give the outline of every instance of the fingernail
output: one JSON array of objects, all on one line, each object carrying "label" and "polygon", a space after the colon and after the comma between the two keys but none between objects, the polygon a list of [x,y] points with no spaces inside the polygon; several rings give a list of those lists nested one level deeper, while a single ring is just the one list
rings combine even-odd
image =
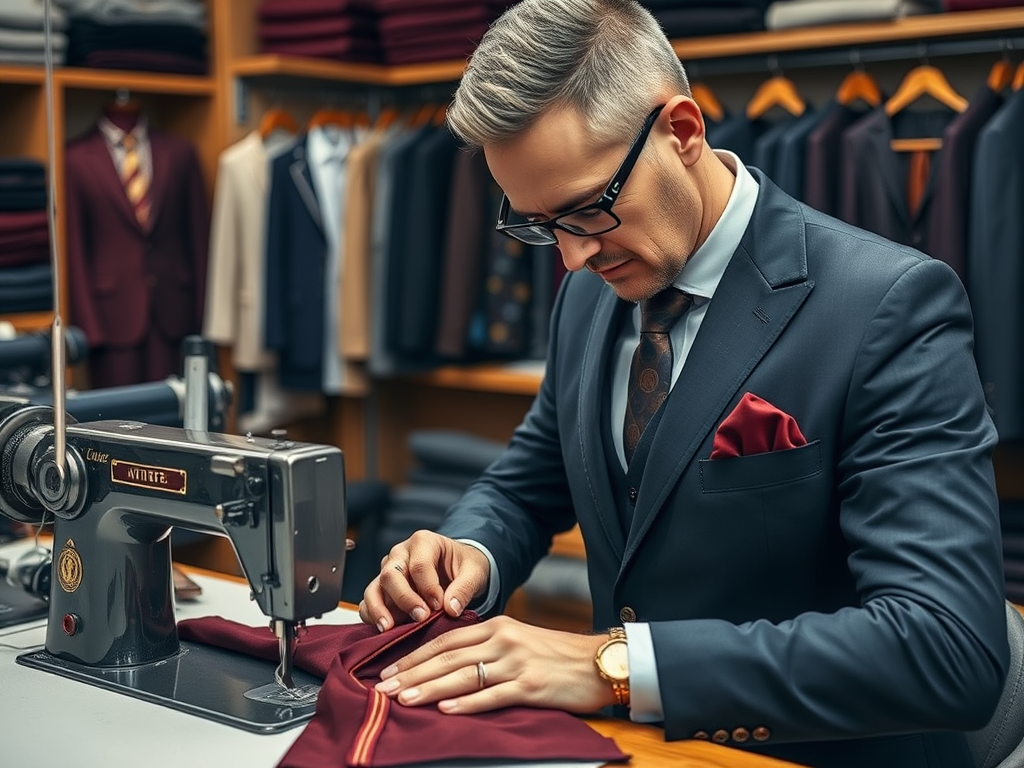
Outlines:
[{"label": "fingernail", "polygon": [[378,631],[382,633],[386,631],[388,627],[388,623],[386,619],[382,618],[376,624]]},{"label": "fingernail", "polygon": [[451,714],[458,712],[459,708],[457,700],[445,700],[438,703],[438,708],[442,713]]},{"label": "fingernail", "polygon": [[463,609],[462,605],[458,599],[452,598],[449,603],[452,609],[456,615],[460,615]]},{"label": "fingernail", "polygon": [[399,694],[399,700],[403,703],[411,703],[419,697],[420,692],[418,688],[411,688]]},{"label": "fingernail", "polygon": [[384,680],[397,674],[398,670],[397,665],[392,664],[381,671],[380,676],[382,680]]},{"label": "fingernail", "polygon": [[417,607],[412,610],[411,615],[415,622],[420,622],[424,621],[427,617],[427,611],[422,607]]},{"label": "fingernail", "polygon": [[386,680],[379,683],[375,686],[375,689],[380,692],[386,694],[390,694],[398,690],[400,686],[400,682],[394,678],[390,680]]},{"label": "fingernail", "polygon": [[440,610],[441,606],[440,601],[436,598],[432,598],[431,603],[432,609],[435,611]]}]

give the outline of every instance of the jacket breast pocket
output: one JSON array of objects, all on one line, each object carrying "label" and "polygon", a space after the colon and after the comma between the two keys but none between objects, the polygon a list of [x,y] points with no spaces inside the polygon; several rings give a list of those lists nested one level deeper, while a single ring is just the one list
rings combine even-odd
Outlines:
[{"label": "jacket breast pocket", "polygon": [[712,460],[704,459],[699,461],[701,489],[703,493],[721,493],[725,492],[763,489],[813,477],[822,471],[820,441],[816,440],[801,447],[774,452]]}]

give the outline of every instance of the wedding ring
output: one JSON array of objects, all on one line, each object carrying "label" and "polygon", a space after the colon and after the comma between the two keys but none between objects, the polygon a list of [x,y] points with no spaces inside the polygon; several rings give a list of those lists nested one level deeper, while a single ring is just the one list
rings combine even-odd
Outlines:
[{"label": "wedding ring", "polygon": [[401,564],[396,564],[392,567],[401,574],[405,575],[404,574],[403,568]]},{"label": "wedding ring", "polygon": [[484,662],[479,661],[476,666],[477,671],[478,685],[481,690],[485,687],[487,676],[487,674]]}]

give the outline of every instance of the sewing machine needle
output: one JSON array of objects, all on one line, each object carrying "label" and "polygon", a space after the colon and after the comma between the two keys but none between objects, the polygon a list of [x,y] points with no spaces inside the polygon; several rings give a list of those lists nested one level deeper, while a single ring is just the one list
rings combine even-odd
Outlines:
[{"label": "sewing machine needle", "polygon": [[282,688],[289,689],[296,688],[292,679],[292,668],[295,634],[295,624],[291,621],[274,619],[274,634],[278,637],[280,663],[275,672],[275,680]]}]

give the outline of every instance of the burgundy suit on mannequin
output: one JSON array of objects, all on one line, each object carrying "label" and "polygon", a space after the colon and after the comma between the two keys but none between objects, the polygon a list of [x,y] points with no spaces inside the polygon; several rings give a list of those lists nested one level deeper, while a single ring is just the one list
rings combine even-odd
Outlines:
[{"label": "burgundy suit on mannequin", "polygon": [[91,348],[90,381],[93,387],[117,386],[159,380],[180,371],[180,343],[186,335],[200,332],[205,293],[209,223],[206,195],[194,147],[187,141],[149,127],[149,137],[152,160],[152,177],[149,189],[151,208],[147,226],[141,225],[134,214],[104,138],[97,128],[68,143],[66,150],[67,253],[72,321],[85,332]]}]

